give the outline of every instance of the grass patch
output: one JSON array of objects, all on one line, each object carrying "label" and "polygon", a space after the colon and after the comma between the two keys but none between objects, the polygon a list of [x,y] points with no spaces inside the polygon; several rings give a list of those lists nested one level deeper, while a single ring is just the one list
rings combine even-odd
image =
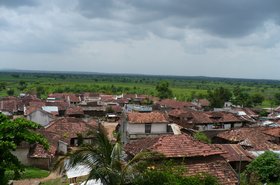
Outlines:
[{"label": "grass patch", "polygon": [[[28,179],[39,178],[43,178],[47,177],[50,173],[49,171],[40,169],[39,168],[31,167],[26,167],[25,171],[22,174],[20,178],[21,179]],[[6,171],[5,176],[10,180],[11,180],[14,178],[14,174],[13,171]]]}]

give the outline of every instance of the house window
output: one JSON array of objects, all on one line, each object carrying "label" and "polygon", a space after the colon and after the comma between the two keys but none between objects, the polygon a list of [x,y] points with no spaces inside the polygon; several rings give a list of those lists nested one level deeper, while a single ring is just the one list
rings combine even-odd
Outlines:
[{"label": "house window", "polygon": [[222,123],[215,123],[212,127],[212,129],[224,129],[224,124]]},{"label": "house window", "polygon": [[151,124],[145,124],[145,133],[151,133]]},{"label": "house window", "polygon": [[172,133],[173,131],[171,125],[167,124],[167,133]]}]

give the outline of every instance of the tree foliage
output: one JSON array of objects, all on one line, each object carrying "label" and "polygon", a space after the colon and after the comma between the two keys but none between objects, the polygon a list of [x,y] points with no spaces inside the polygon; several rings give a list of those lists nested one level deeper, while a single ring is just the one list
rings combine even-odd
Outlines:
[{"label": "tree foliage", "polygon": [[280,92],[278,92],[274,94],[274,96],[273,100],[275,104],[276,105],[280,105]]},{"label": "tree foliage", "polygon": [[206,135],[202,132],[197,132],[194,134],[194,138],[202,142],[209,143],[211,143],[211,140],[206,136],[208,135]]},{"label": "tree foliage", "polygon": [[[91,170],[87,180],[94,179],[101,179],[103,184],[112,185],[120,185],[125,184],[131,180],[134,173],[137,168],[133,168],[136,166],[143,160],[149,160],[153,155],[143,152],[136,155],[131,161],[125,162],[123,158],[123,150],[122,145],[120,141],[120,135],[117,135],[117,141],[114,143],[110,142],[105,131],[101,128],[96,131],[92,131],[90,134],[95,138],[95,142],[92,144],[85,144],[78,149],[69,153],[59,160],[57,162],[55,166],[56,169],[65,170],[65,169],[74,167],[77,165],[84,165],[90,168]],[[65,167],[65,161],[69,164]]]},{"label": "tree foliage", "polygon": [[248,179],[250,183],[250,179],[253,178],[257,177],[260,181],[264,183],[273,182],[279,182],[280,180],[280,158],[279,154],[274,153],[270,151],[267,151],[261,155],[254,160],[247,166],[246,171],[245,171],[248,176]]},{"label": "tree foliage", "polygon": [[146,168],[143,173],[139,174],[132,182],[133,185],[145,185],[147,184],[152,185],[156,185],[160,184],[165,185],[217,185],[219,184],[216,177],[214,177],[208,174],[203,174],[192,176],[184,176],[183,174],[185,170],[185,166],[178,166],[178,164],[173,164],[175,163],[169,160],[164,163],[160,165],[154,166],[149,167],[151,168]]},{"label": "tree foliage", "polygon": [[215,108],[219,108],[223,107],[225,102],[230,100],[232,95],[231,91],[228,89],[223,87],[219,87],[219,88],[214,89],[214,91],[208,91],[208,99],[210,102],[211,107]]},{"label": "tree foliage", "polygon": [[172,98],[173,96],[172,90],[169,88],[169,84],[168,81],[160,81],[156,86],[157,96],[161,99]]},{"label": "tree foliage", "polygon": [[16,150],[17,146],[21,144],[23,141],[27,142],[31,144],[38,143],[43,145],[47,150],[48,146],[47,140],[39,134],[34,131],[41,126],[40,125],[22,118],[18,118],[14,120],[12,120],[0,113],[0,182],[5,182],[5,171],[10,170],[14,171],[15,178],[18,178],[20,174],[24,169],[24,168],[20,161],[10,152]]},{"label": "tree foliage", "polygon": [[27,83],[25,81],[21,80],[20,82],[19,80],[18,88],[21,92],[22,91],[27,87]]},{"label": "tree foliage", "polygon": [[9,96],[13,96],[15,93],[14,89],[9,89],[8,88],[7,93]]}]

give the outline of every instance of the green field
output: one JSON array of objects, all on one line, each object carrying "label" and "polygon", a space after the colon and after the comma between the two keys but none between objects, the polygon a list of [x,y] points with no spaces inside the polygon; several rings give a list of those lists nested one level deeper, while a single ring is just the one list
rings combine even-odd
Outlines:
[{"label": "green field", "polygon": [[262,106],[268,106],[272,104],[270,100],[274,95],[275,93],[280,92],[280,81],[274,80],[262,80],[240,79],[221,78],[199,77],[160,76],[134,75],[85,74],[53,73],[25,72],[0,72],[0,96],[7,96],[10,89],[10,94],[18,95],[22,92],[28,92],[39,93],[42,98],[46,98],[49,93],[58,92],[71,92],[75,93],[90,92],[95,92],[113,94],[132,93],[153,95],[156,96],[155,86],[162,80],[168,81],[175,97],[179,100],[191,101],[194,98],[202,98],[207,96],[207,91],[212,90],[218,87],[223,87],[232,90],[238,86],[243,90],[251,94],[256,93],[260,93],[266,98]]}]

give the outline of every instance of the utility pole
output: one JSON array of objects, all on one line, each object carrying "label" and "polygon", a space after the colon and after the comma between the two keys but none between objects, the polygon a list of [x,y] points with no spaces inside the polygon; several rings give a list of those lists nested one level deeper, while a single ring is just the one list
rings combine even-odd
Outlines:
[{"label": "utility pole", "polygon": [[241,171],[241,164],[242,158],[242,154],[240,154],[239,157],[240,157],[239,160],[238,173],[238,185],[240,185],[241,177],[240,178],[241,174],[240,175]]}]

